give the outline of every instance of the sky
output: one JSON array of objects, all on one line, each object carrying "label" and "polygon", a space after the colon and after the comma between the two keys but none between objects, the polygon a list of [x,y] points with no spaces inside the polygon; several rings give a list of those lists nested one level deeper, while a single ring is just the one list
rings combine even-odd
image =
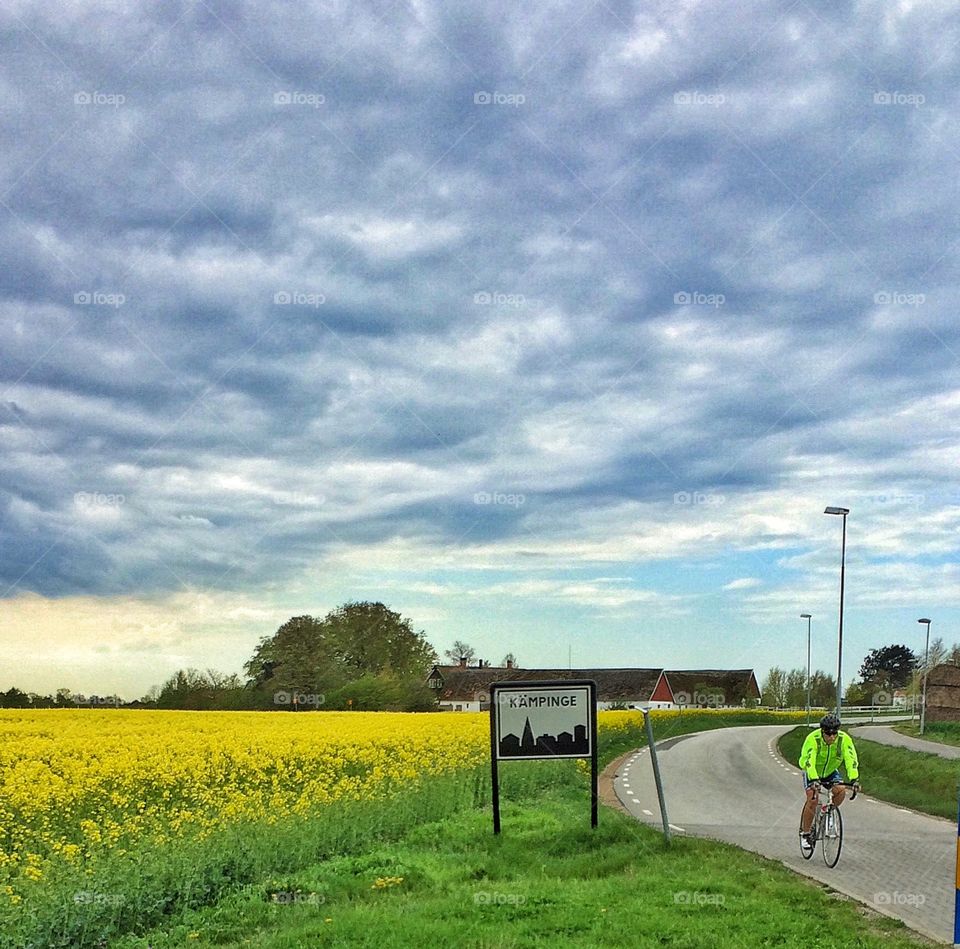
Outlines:
[{"label": "sky", "polygon": [[0,687],[139,695],[184,666],[239,672],[258,642],[292,615],[323,615],[348,600],[380,600],[410,619],[440,653],[460,638],[495,665],[510,651],[522,666],[754,667],[806,665],[806,612],[812,613],[813,668],[836,669],[842,520],[823,508],[847,506],[843,679],[852,679],[869,649],[897,641],[922,651],[925,616],[948,645],[960,640],[960,446],[958,203],[960,36],[953,3],[917,0],[566,2],[536,7],[409,0],[91,2],[7,0],[0,21]]}]

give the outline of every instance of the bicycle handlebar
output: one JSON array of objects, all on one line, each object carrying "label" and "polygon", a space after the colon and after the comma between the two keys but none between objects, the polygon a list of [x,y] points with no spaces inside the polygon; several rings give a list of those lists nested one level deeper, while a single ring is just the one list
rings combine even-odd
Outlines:
[{"label": "bicycle handlebar", "polygon": [[[854,782],[834,782],[829,785],[830,788],[839,786],[853,788],[853,793],[851,796],[851,800],[855,799],[860,789],[858,780]],[[825,787],[820,779],[811,782],[811,786],[816,785],[821,787]]]}]

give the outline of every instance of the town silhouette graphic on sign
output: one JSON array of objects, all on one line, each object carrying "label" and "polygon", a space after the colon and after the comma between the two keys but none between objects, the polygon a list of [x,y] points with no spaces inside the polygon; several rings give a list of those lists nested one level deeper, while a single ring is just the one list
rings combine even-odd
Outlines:
[{"label": "town silhouette graphic on sign", "polygon": [[522,734],[518,736],[511,733],[502,736],[499,745],[499,757],[527,757],[539,755],[589,756],[590,750],[587,729],[582,723],[574,726],[573,732],[563,731],[556,735],[545,733],[535,736],[528,716]]}]

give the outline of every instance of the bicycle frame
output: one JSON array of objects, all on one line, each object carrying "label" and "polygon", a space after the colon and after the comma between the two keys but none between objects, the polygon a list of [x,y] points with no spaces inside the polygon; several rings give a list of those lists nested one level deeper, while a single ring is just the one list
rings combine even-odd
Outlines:
[{"label": "bicycle frame", "polygon": [[810,830],[813,839],[808,843],[801,840],[801,854],[806,860],[811,858],[818,842],[821,844],[824,861],[828,867],[833,867],[838,862],[842,845],[842,819],[838,807],[833,804],[832,793],[828,794],[828,799],[825,803],[822,798],[823,792],[838,786],[853,788],[851,800],[855,799],[858,792],[857,784],[850,782],[836,782],[828,788],[818,781],[813,783],[815,808]]}]

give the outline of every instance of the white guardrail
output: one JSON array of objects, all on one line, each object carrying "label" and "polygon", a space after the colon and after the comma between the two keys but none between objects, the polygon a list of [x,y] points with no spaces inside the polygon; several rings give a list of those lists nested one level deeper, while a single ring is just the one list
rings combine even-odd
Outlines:
[{"label": "white guardrail", "polygon": [[[851,706],[844,705],[841,710],[840,720],[844,723],[851,719],[861,723],[865,720],[870,721],[882,720],[887,721],[899,721],[908,720],[919,717],[919,710],[908,706],[879,705]],[[821,717],[833,709],[822,707],[818,708],[814,707],[810,711],[812,723],[818,724]],[[770,707],[760,707],[765,710],[778,711],[805,712],[806,707],[793,707],[778,709],[774,709]]]}]

